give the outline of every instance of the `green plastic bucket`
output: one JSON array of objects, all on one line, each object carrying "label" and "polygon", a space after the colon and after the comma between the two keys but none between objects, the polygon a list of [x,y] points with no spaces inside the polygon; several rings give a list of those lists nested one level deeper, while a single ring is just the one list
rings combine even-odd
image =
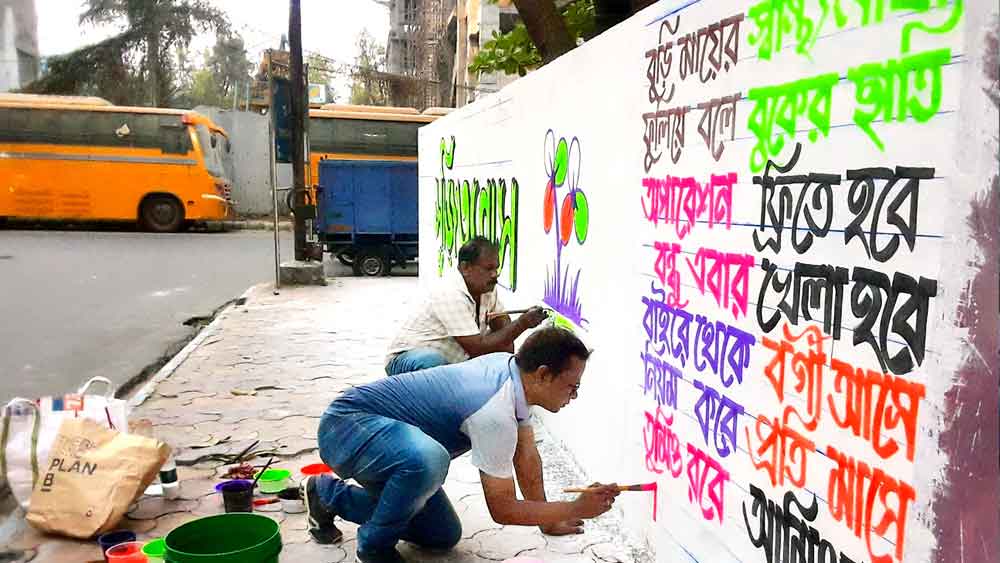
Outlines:
[{"label": "green plastic bucket", "polygon": [[260,492],[274,494],[280,492],[289,486],[289,480],[291,473],[289,470],[276,468],[263,471],[259,477]]},{"label": "green plastic bucket", "polygon": [[157,538],[146,543],[142,549],[142,553],[146,555],[149,563],[163,563],[166,548],[165,545],[165,540],[162,538]]},{"label": "green plastic bucket", "polygon": [[203,518],[189,522],[171,531],[165,538],[166,547],[165,562],[170,563],[277,563],[282,547],[279,525],[269,517],[248,513],[228,513]]}]

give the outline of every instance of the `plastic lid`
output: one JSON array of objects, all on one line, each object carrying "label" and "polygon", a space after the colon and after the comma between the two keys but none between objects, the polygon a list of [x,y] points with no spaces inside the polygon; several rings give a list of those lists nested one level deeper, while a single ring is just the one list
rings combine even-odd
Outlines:
[{"label": "plastic lid", "polygon": [[331,473],[332,469],[325,464],[321,463],[315,463],[313,464],[307,465],[301,468],[301,472],[305,475],[317,475],[327,473]]}]

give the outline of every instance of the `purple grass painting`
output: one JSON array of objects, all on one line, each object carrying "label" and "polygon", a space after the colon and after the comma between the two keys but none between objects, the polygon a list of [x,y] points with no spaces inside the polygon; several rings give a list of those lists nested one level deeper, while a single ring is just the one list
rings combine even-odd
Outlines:
[{"label": "purple grass painting", "polygon": [[557,268],[554,272],[548,268],[546,278],[544,294],[544,302],[576,325],[582,327],[587,324],[587,320],[582,317],[582,306],[579,299],[578,290],[580,271],[578,269],[570,287],[569,265],[561,274]]}]

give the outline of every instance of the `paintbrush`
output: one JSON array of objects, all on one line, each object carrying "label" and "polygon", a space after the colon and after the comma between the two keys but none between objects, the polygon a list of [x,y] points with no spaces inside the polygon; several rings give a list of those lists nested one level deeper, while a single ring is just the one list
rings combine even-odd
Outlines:
[{"label": "paintbrush", "polygon": [[[520,309],[503,311],[488,313],[486,317],[488,321],[498,317],[507,316],[514,314],[522,314],[527,312],[532,309],[529,308],[525,309]],[[548,308],[542,308],[548,315],[552,310]]]},{"label": "paintbrush", "polygon": [[[656,483],[648,483],[644,484],[624,485],[617,486],[617,492],[638,491],[652,491],[656,489]],[[567,488],[563,489],[563,493],[584,493],[597,491],[602,489],[604,487],[580,487],[576,488]]]}]

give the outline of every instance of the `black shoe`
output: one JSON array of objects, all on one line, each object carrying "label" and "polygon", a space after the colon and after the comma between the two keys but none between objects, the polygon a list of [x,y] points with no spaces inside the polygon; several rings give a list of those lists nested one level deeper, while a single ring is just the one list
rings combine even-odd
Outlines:
[{"label": "black shoe", "polygon": [[334,525],[336,514],[323,505],[317,492],[313,476],[308,476],[301,483],[301,495],[306,508],[309,532],[316,542],[323,545],[339,542],[344,534]]},{"label": "black shoe", "polygon": [[362,552],[360,549],[356,551],[356,559],[357,563],[406,563],[406,561],[394,547],[390,549],[385,550]]}]

